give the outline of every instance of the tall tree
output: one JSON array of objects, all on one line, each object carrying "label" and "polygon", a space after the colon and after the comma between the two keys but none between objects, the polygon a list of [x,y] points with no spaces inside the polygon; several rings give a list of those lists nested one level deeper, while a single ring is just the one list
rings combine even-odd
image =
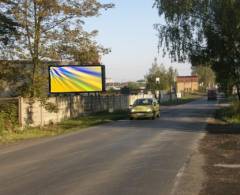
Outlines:
[{"label": "tall tree", "polygon": [[155,58],[151,68],[150,68],[148,73],[145,77],[146,81],[146,89],[151,90],[152,93],[156,95],[156,91],[165,90],[170,90],[171,88],[174,84],[174,79],[177,75],[177,70],[176,70],[171,67],[167,70],[163,64],[159,65],[156,58]]},{"label": "tall tree", "polygon": [[212,67],[207,66],[203,66],[199,65],[200,66],[196,66],[192,67],[192,73],[193,75],[197,75],[198,77],[199,83],[201,87],[202,90],[205,91],[206,91],[207,88],[211,88],[214,87],[215,83],[215,76],[216,78],[214,71],[210,68]]},{"label": "tall tree", "polygon": [[48,60],[64,60],[69,59],[78,60],[78,58],[84,50],[88,50],[89,54],[99,55],[100,52],[105,51],[101,46],[99,46],[90,39],[97,33],[88,33],[84,31],[82,27],[83,23],[83,18],[95,16],[99,15],[101,10],[113,7],[113,4],[103,4],[95,0],[71,0],[73,1],[65,0],[5,0],[0,2],[0,10],[10,10],[13,16],[20,25],[19,30],[20,38],[16,41],[14,49],[9,50],[9,48],[2,49],[1,52],[2,57],[14,59],[27,59],[32,61],[31,73],[31,84],[29,90],[30,96],[41,96],[41,89],[43,86],[43,76],[42,71],[45,65],[41,61]]},{"label": "tall tree", "polygon": [[190,60],[193,65],[204,64],[211,64],[216,73],[217,79],[222,85],[229,86],[235,85],[238,90],[239,101],[240,99],[240,24],[240,1],[238,0],[184,0],[180,1],[176,0],[171,1],[165,0],[155,0],[155,6],[159,9],[159,14],[165,18],[166,23],[156,25],[156,28],[159,32],[160,47],[161,45],[163,47],[165,52],[169,52],[170,56],[173,60],[180,61]]}]

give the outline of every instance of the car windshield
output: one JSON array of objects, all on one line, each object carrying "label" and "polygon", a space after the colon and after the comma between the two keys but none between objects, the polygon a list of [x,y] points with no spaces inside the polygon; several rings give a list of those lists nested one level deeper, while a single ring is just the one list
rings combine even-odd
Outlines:
[{"label": "car windshield", "polygon": [[152,105],[153,100],[151,99],[138,99],[134,102],[134,106],[141,105]]}]

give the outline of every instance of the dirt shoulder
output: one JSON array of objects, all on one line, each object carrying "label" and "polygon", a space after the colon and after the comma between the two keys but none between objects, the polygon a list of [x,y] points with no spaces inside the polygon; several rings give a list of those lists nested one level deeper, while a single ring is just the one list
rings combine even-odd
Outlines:
[{"label": "dirt shoulder", "polygon": [[227,123],[220,120],[215,119],[210,121],[207,127],[207,133],[205,137],[201,140],[200,147],[200,153],[205,157],[205,162],[203,168],[204,174],[206,178],[201,191],[200,195],[240,195],[240,125]]}]

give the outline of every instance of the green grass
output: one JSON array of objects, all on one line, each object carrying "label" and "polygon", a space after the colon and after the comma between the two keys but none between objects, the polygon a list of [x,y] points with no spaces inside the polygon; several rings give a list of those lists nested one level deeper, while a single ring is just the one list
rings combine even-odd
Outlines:
[{"label": "green grass", "polygon": [[188,94],[184,96],[181,98],[173,100],[171,100],[161,103],[161,105],[167,106],[171,106],[176,105],[185,104],[193,101],[197,99],[198,99],[204,95],[200,93],[191,93],[193,94]]},{"label": "green grass", "polygon": [[112,113],[104,112],[103,112],[90,115],[86,116],[82,116],[78,118],[65,120],[58,124],[45,126],[41,128],[39,127],[29,127],[22,130],[10,131],[4,131],[0,136],[0,143],[7,143],[14,142],[22,140],[37,138],[54,136],[64,134],[70,132],[77,131],[81,129],[101,124],[126,118],[128,116],[126,111],[121,111]]},{"label": "green grass", "polygon": [[230,102],[230,106],[226,107],[223,108],[218,110],[216,113],[216,118],[224,121],[230,124],[240,124],[240,102],[236,100],[232,100],[234,101]]}]

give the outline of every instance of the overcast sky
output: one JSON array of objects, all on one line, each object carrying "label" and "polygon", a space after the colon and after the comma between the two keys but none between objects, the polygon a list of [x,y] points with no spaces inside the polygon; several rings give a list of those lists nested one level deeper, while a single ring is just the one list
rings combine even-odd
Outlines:
[{"label": "overcast sky", "polygon": [[107,77],[111,78],[115,81],[135,81],[144,78],[154,59],[154,57],[158,57],[159,63],[163,63],[167,67],[172,66],[178,69],[179,75],[187,75],[191,73],[190,64],[182,64],[172,63],[167,57],[163,58],[160,50],[159,54],[157,47],[158,43],[157,32],[153,29],[153,25],[156,23],[162,22],[158,16],[156,9],[152,8],[153,0],[101,0],[101,2],[107,3],[111,2],[115,4],[115,8],[109,10],[102,13],[102,15],[96,18],[91,18],[86,20],[85,28],[87,31],[96,29],[100,32],[96,39],[98,43],[102,44],[104,47],[111,48],[112,52],[101,59],[106,68]]}]

